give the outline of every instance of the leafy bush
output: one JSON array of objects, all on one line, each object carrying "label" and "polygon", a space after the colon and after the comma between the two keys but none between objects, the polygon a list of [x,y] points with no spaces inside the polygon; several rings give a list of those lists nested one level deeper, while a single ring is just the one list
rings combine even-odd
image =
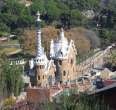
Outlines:
[{"label": "leafy bush", "polygon": [[4,106],[8,106],[12,105],[16,103],[16,100],[11,97],[4,100]]},{"label": "leafy bush", "polygon": [[71,95],[72,96],[61,96],[60,99],[60,103],[55,103],[57,102],[50,103],[50,102],[42,104],[37,104],[39,105],[35,107],[38,107],[35,109],[39,110],[38,109],[40,106],[42,110],[44,109],[45,110],[110,110],[108,106],[105,105],[103,101],[100,101],[94,97],[92,97],[84,95],[75,96]]}]

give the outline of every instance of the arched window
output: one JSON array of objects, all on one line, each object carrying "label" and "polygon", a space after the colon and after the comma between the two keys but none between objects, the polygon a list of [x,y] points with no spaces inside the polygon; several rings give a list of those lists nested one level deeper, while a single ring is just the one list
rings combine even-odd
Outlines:
[{"label": "arched window", "polygon": [[63,72],[63,76],[66,76],[66,71],[64,70]]},{"label": "arched window", "polygon": [[44,65],[40,65],[40,69],[44,69]]},{"label": "arched window", "polygon": [[61,52],[62,57],[63,56],[63,52]]},{"label": "arched window", "polygon": [[73,59],[71,59],[71,64],[73,64]]},{"label": "arched window", "polygon": [[38,75],[38,80],[40,80],[40,75]]},{"label": "arched window", "polygon": [[59,59],[59,64],[62,65],[62,61],[60,60]]}]

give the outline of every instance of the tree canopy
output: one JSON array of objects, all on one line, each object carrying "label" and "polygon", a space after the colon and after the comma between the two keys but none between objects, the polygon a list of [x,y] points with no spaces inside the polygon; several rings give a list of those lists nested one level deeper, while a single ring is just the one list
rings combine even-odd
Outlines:
[{"label": "tree canopy", "polygon": [[15,96],[19,95],[23,87],[22,72],[23,74],[22,67],[20,66],[18,66],[14,64],[12,65],[11,66],[9,61],[8,63],[8,60],[5,58],[0,57],[1,58],[0,71],[0,92],[2,92],[1,94],[4,96],[11,96],[13,93]]},{"label": "tree canopy", "polygon": [[[0,7],[0,31],[1,33],[5,32],[10,33],[14,33],[18,34],[17,31],[18,30],[23,30],[26,28],[32,28],[35,24],[35,20],[36,12],[39,10],[41,13],[41,17],[43,20],[43,26],[46,25],[55,25],[56,27],[63,26],[65,27],[65,24],[68,28],[73,27],[75,27],[80,26],[92,29],[93,30],[97,29],[97,25],[98,23],[101,27],[103,32],[100,32],[99,29],[96,31],[98,32],[100,37],[104,39],[104,38],[107,39],[111,44],[111,40],[115,41],[115,39],[113,35],[115,31],[116,25],[116,19],[115,21],[116,15],[116,9],[115,4],[116,6],[116,2],[115,0],[111,0],[106,3],[105,3],[100,0],[33,0],[31,5],[29,6],[25,6],[25,4],[19,2],[19,0],[2,0]],[[93,10],[95,14],[95,17],[91,19],[89,19],[85,16],[82,13],[88,10]],[[110,33],[110,41],[108,37]]]}]

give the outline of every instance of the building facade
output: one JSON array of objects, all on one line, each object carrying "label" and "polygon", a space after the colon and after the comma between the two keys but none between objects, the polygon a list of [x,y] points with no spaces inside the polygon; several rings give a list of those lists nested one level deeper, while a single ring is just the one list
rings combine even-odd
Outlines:
[{"label": "building facade", "polygon": [[54,59],[54,62],[56,66],[56,71],[55,75],[56,81],[57,82],[67,83],[76,79],[76,74],[77,76],[76,69],[76,58],[77,52],[75,47],[74,42],[73,40],[68,41],[64,34],[64,30],[62,29],[61,29],[59,37],[58,36],[57,40],[53,41],[55,40],[51,40],[50,53],[50,57],[53,61]]},{"label": "building facade", "polygon": [[33,85],[45,87],[51,85],[53,85],[60,82],[65,83],[69,83],[74,80],[75,80],[77,75],[76,64],[76,58],[77,52],[75,47],[74,42],[73,40],[68,41],[64,34],[64,30],[62,28],[59,35],[57,39],[58,40],[51,40],[50,49],[50,60],[48,60],[48,59],[45,52],[44,53],[44,48],[42,47],[41,40],[41,22],[40,15],[41,14],[37,13],[36,28],[37,37],[36,38],[36,56],[34,60],[32,59],[30,62],[30,69],[34,69],[35,70],[34,74],[32,73],[31,77],[31,81],[33,84]]},{"label": "building facade", "polygon": [[51,84],[54,84],[55,82],[55,68],[54,61],[52,60],[48,60],[48,59],[45,52],[44,53],[44,48],[42,47],[41,40],[41,21],[39,12],[37,13],[36,28],[36,34],[37,32],[36,39],[36,57],[30,61],[30,69],[34,69],[34,73],[31,74],[31,79],[32,85],[46,87]]}]

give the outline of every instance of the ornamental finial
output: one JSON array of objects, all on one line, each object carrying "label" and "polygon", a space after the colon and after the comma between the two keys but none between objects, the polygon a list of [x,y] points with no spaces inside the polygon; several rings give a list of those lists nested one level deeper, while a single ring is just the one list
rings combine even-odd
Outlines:
[{"label": "ornamental finial", "polygon": [[40,16],[40,12],[38,11],[36,15],[37,15],[37,21],[41,21]]},{"label": "ornamental finial", "polygon": [[65,29],[61,28],[60,37],[62,41],[64,38],[64,30]]}]

